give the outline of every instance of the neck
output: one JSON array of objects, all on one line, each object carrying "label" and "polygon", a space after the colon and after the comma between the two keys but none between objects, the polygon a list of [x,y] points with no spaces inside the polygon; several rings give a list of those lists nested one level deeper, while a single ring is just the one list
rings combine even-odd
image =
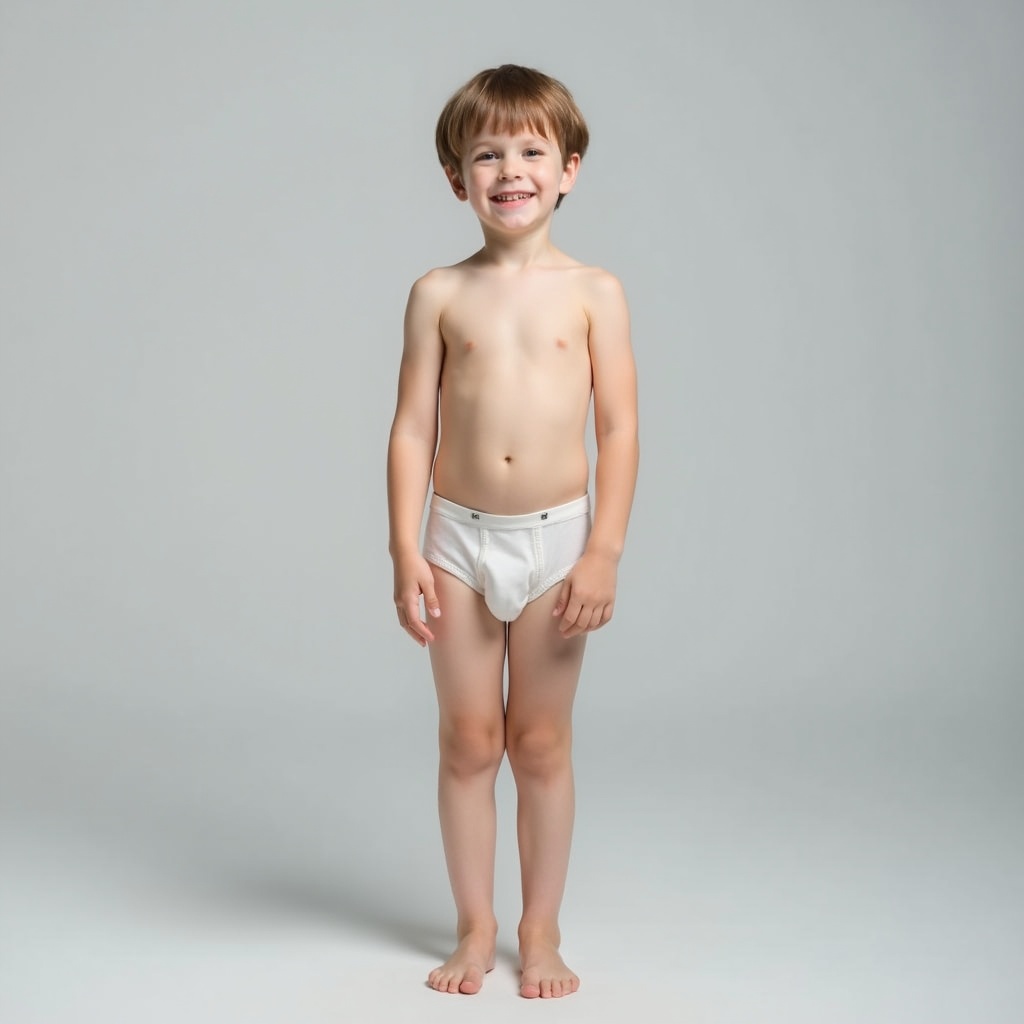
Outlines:
[{"label": "neck", "polygon": [[557,251],[550,241],[548,224],[544,224],[531,233],[512,237],[496,234],[484,228],[484,245],[480,253],[484,259],[493,264],[513,268],[523,268],[548,261]]}]

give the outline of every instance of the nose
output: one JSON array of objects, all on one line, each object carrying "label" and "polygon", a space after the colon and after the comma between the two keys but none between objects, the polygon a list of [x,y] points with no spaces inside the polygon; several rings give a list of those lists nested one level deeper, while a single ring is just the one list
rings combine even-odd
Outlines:
[{"label": "nose", "polygon": [[509,180],[520,177],[518,164],[513,157],[507,157],[502,160],[499,170],[499,177],[503,180]]}]

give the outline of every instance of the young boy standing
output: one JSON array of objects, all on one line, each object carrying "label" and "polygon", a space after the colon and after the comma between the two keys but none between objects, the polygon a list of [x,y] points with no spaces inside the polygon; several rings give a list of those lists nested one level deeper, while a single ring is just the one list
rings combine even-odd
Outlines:
[{"label": "young boy standing", "polygon": [[[476,993],[494,962],[497,925],[493,909],[496,818],[494,786],[501,760],[507,752],[517,788],[523,909],[519,927],[522,996],[557,997],[575,992],[580,982],[560,957],[559,911],[567,872],[574,808],[570,718],[587,634],[610,621],[638,462],[636,387],[626,302],[619,282],[605,271],[582,265],[552,246],[549,235],[553,212],[573,186],[589,139],[585,122],[565,86],[536,70],[507,65],[480,73],[454,94],[442,112],[436,134],[438,155],[456,198],[469,204],[483,228],[483,248],[459,264],[431,271],[414,283],[408,302],[396,411],[388,453],[390,541],[398,622],[412,638],[429,649],[439,708],[439,812],[446,859],[457,912],[458,946],[447,962],[430,973],[429,984],[438,991]],[[597,447],[593,519],[588,496],[589,470],[584,434],[592,393]],[[433,488],[422,555],[419,546],[421,519],[431,475]]]}]

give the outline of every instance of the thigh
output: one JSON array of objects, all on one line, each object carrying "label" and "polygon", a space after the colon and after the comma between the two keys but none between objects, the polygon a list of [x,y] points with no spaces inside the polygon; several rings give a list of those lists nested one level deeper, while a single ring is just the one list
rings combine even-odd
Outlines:
[{"label": "thigh", "polygon": [[506,651],[506,626],[489,612],[482,596],[462,581],[436,566],[432,566],[436,591],[442,613],[440,618],[429,620],[436,639],[428,645],[442,725],[468,720],[500,722],[503,718],[503,682]]},{"label": "thigh", "polygon": [[585,634],[565,640],[558,631],[559,620],[552,615],[561,586],[556,585],[526,606],[520,616],[508,626],[508,648],[509,684],[507,708],[507,725],[510,729],[523,727],[541,721],[557,726],[569,726],[586,643]]}]

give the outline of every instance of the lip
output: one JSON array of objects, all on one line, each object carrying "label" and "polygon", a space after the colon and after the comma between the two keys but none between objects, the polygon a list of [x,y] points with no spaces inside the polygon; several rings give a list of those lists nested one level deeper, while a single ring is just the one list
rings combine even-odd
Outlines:
[{"label": "lip", "polygon": [[[506,209],[516,209],[521,207],[534,197],[535,193],[528,192],[521,190],[508,190],[491,196],[490,200],[492,204],[499,208]],[[523,197],[516,199],[502,199],[503,196],[518,196]]]}]

